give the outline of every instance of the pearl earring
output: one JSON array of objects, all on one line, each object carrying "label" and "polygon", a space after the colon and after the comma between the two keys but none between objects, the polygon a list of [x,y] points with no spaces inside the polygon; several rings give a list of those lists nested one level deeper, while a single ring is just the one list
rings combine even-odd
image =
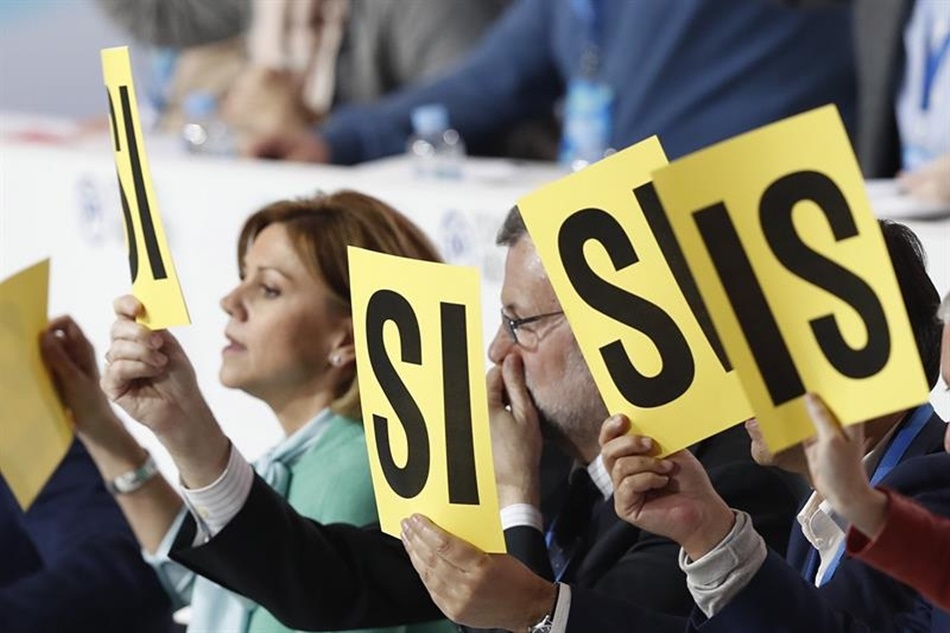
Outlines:
[{"label": "pearl earring", "polygon": [[339,355],[333,355],[331,359],[331,363],[335,366],[339,366],[341,362],[341,359]]}]

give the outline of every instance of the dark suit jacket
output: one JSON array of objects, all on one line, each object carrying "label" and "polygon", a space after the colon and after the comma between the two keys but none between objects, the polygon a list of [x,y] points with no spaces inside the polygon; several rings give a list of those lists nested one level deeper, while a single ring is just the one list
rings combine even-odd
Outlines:
[{"label": "dark suit jacket", "polygon": [[904,28],[913,8],[914,0],[854,0],[854,36],[858,85],[858,98],[857,153],[866,178],[891,178],[898,172],[901,166],[901,150],[896,118],[895,106],[905,62],[905,54],[903,38]]},{"label": "dark suit jacket", "polygon": [[[221,532],[205,545],[192,549],[195,531],[194,522],[186,522],[171,556],[200,573],[256,601],[290,627],[318,630],[394,625],[436,618],[439,614],[409,562],[400,542],[371,528],[319,524],[301,517],[257,479],[245,507]],[[668,540],[642,532],[618,519],[609,501],[599,508],[583,551],[575,556],[564,580],[584,591],[617,596],[642,606],[643,618],[656,622],[657,630],[682,630],[692,603],[677,565],[678,547]],[[800,499],[796,486],[780,473],[753,465],[749,456],[749,440],[739,426],[697,446],[695,452],[710,471],[712,479],[731,504],[749,511],[766,537],[777,547],[785,547],[790,523]],[[514,528],[505,533],[509,550],[543,576],[552,576],[542,535],[532,528]],[[586,630],[580,617],[572,611],[572,630]]]},{"label": "dark suit jacket", "polygon": [[913,8],[914,0],[783,0],[789,4],[816,5],[835,5],[848,3],[853,6],[853,21],[858,100],[857,126],[855,142],[857,155],[866,178],[891,178],[898,172],[901,166],[900,142],[896,120],[895,105],[905,60],[903,36],[904,28]]},{"label": "dark suit jacket", "polygon": [[[847,557],[842,560],[833,578],[818,589],[800,576],[808,549],[800,544],[804,539],[797,525],[790,543],[788,562],[772,552],[752,580],[724,609],[708,620],[696,609],[692,616],[690,630],[709,632],[751,631],[829,633],[868,631],[931,631],[931,606],[914,590],[857,560]],[[950,516],[950,455],[943,453],[944,422],[934,415],[908,449],[901,461],[881,483],[913,499],[939,515]]]},{"label": "dark suit jacket", "polygon": [[102,485],[98,471],[79,442],[74,441],[62,463],[27,512],[21,510],[5,482],[0,479],[0,630],[7,632],[56,633],[87,631],[154,633],[171,630],[170,602],[153,571],[142,559],[139,547],[117,505]]},{"label": "dark suit jacket", "polygon": [[[561,579],[572,586],[572,604],[568,626],[568,632],[629,630],[631,622],[637,621],[637,630],[681,632],[694,605],[677,562],[679,546],[668,539],[641,530],[618,518],[611,499],[600,506],[579,550]],[[691,449],[706,469],[715,488],[731,507],[742,509],[750,514],[757,529],[772,547],[784,550],[795,512],[806,490],[800,480],[775,469],[761,468],[750,459],[750,439],[740,425],[699,443]],[[509,551],[546,578],[553,578],[542,535],[529,528],[518,528],[505,533]],[[603,617],[612,598],[622,601],[613,606],[627,612],[622,618]]]}]

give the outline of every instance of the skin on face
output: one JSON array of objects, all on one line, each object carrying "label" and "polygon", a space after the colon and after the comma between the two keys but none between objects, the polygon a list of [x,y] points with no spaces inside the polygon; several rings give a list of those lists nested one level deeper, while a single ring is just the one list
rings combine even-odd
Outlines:
[{"label": "skin on face", "polygon": [[219,379],[224,386],[240,389],[266,402],[274,408],[303,394],[333,388],[328,383],[327,369],[333,348],[348,335],[349,317],[331,308],[329,294],[323,282],[306,266],[293,246],[285,227],[281,224],[271,224],[253,240],[245,255],[243,277],[238,286],[221,300],[221,306],[230,317],[225,332],[229,344],[223,350]]},{"label": "skin on face", "polygon": [[794,445],[774,455],[767,445],[757,422],[754,418],[746,421],[745,428],[751,440],[751,454],[755,462],[763,466],[775,466],[787,471],[804,475],[808,473],[807,461],[801,445]]},{"label": "skin on face", "polygon": [[[500,364],[508,354],[518,354],[523,362],[525,383],[541,418],[542,432],[553,439],[567,442],[567,449],[589,460],[600,451],[597,441],[600,424],[608,414],[567,321],[563,315],[557,315],[525,326],[517,332],[528,332],[528,338],[536,340],[529,346],[515,344],[504,325],[500,325],[489,349],[489,358],[496,364]],[[501,296],[504,314],[514,318],[523,318],[562,310],[532,241],[527,237],[522,237],[508,249]]]}]

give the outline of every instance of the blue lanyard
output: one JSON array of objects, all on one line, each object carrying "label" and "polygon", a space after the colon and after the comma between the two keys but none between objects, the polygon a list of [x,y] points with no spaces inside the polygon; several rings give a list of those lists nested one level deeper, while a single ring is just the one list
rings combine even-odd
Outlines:
[{"label": "blue lanyard", "polygon": [[[884,455],[878,464],[870,480],[870,485],[875,486],[888,475],[901,460],[909,447],[918,436],[934,413],[932,406],[928,403],[917,408],[898,432],[894,435],[889,444]],[[822,584],[828,582],[833,576],[844,554],[846,543],[842,543],[828,567],[822,579]]]},{"label": "blue lanyard", "polygon": [[923,81],[920,105],[920,109],[925,112],[929,110],[931,95],[938,71],[950,47],[950,27],[945,34],[942,41],[936,48],[931,47],[933,11],[930,12],[928,23],[924,36],[924,68]]}]

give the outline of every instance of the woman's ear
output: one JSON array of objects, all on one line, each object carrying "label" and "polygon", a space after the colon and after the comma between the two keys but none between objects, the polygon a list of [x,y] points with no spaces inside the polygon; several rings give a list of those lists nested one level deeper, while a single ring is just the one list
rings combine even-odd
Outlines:
[{"label": "woman's ear", "polygon": [[334,341],[329,353],[329,362],[332,366],[339,367],[343,367],[355,361],[355,353],[354,338],[352,324],[352,319],[348,317],[340,322],[339,332]]}]

